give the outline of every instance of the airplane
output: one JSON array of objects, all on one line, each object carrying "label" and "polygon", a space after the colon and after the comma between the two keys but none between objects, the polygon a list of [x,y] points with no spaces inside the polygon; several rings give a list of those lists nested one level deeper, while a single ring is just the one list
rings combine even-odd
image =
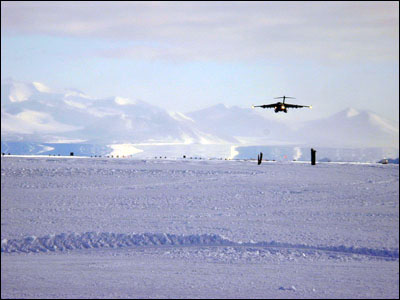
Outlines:
[{"label": "airplane", "polygon": [[311,109],[312,107],[311,105],[309,106],[300,105],[285,103],[285,99],[289,98],[292,99],[296,99],[293,97],[284,96],[282,97],[277,97],[273,99],[283,99],[283,102],[279,102],[271,104],[266,105],[262,105],[256,106],[252,105],[252,108],[258,107],[265,108],[274,108],[275,113],[282,111],[286,113],[287,113],[287,108],[300,108],[307,107]]}]

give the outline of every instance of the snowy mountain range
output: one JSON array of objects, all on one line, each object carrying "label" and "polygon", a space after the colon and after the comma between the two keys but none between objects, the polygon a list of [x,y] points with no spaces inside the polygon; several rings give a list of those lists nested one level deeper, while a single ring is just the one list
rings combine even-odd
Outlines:
[{"label": "snowy mountain range", "polygon": [[141,101],[117,96],[101,99],[96,99],[76,90],[66,90],[62,92],[54,91],[39,82],[23,83],[10,80],[2,81],[1,96],[1,132],[2,140],[16,140],[48,142],[65,142],[110,143],[110,144],[147,142],[180,143],[216,143],[225,142],[218,137],[199,130],[194,122],[180,113],[169,113],[164,110]]},{"label": "snowy mountain range", "polygon": [[383,147],[398,148],[399,138],[399,126],[371,112],[348,108],[327,118],[301,123],[294,129],[281,122],[270,119],[265,115],[249,108],[231,107],[220,104],[201,110],[185,114],[178,112],[170,112],[142,101],[119,96],[97,99],[78,90],[70,89],[57,91],[39,82],[26,83],[8,79],[1,81],[1,132],[2,148],[4,142],[68,143],[103,144],[130,144],[146,146],[197,145],[223,145],[241,147],[259,145],[281,145],[325,147],[348,147],[352,148],[369,147]]},{"label": "snowy mountain range", "polygon": [[228,108],[221,104],[215,106],[188,114],[203,130],[214,134],[241,137],[258,137],[258,141],[262,141],[266,144],[272,144],[275,142],[282,144],[310,145],[330,147],[398,147],[399,137],[399,131],[398,126],[374,113],[363,110],[357,110],[353,108],[348,108],[327,118],[304,122],[300,124],[295,128],[287,126],[283,123],[264,118],[250,109],[246,109],[235,107]]}]

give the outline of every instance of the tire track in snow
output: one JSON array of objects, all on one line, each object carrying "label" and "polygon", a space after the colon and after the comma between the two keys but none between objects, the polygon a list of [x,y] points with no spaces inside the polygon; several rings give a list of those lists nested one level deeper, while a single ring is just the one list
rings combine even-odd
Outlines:
[{"label": "tire track in snow", "polygon": [[100,233],[92,232],[81,233],[83,234],[69,233],[71,234],[63,233],[55,235],[47,235],[42,237],[30,236],[20,239],[3,239],[1,242],[1,253],[35,253],[53,251],[67,251],[77,249],[110,248],[138,247],[161,246],[175,246],[202,247],[207,246],[214,247],[218,246],[233,247],[255,247],[279,249],[313,250],[317,251],[364,255],[384,258],[399,259],[399,251],[397,250],[347,247],[342,245],[338,246],[315,246],[300,244],[279,243],[274,241],[268,242],[235,242],[216,234],[188,235],[179,235],[163,233],[123,234],[104,232]]}]

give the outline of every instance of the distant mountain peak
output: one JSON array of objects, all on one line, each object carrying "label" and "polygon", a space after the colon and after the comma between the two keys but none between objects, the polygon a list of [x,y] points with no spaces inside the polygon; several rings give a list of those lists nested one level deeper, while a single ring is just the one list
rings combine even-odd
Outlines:
[{"label": "distant mountain peak", "polygon": [[357,117],[359,117],[365,115],[365,116],[368,115],[368,111],[364,110],[360,110],[352,107],[348,107],[338,112],[330,117],[330,118],[339,119],[351,119]]},{"label": "distant mountain peak", "polygon": [[356,116],[360,114],[361,113],[357,110],[351,107],[350,107],[348,108],[347,108],[345,112],[346,112],[346,115],[348,118]]},{"label": "distant mountain peak", "polygon": [[205,109],[206,110],[213,110],[224,111],[228,109],[229,109],[226,105],[222,103],[218,103],[218,104],[211,106]]},{"label": "distant mountain peak", "polygon": [[44,93],[50,93],[51,91],[51,89],[44,84],[39,82],[32,82],[33,86],[35,87],[37,91]]},{"label": "distant mountain peak", "polygon": [[114,102],[119,105],[133,105],[137,104],[137,101],[133,100],[135,99],[127,98],[118,96],[114,98]]},{"label": "distant mountain peak", "polygon": [[33,91],[32,87],[27,84],[21,82],[17,82],[12,80],[12,81],[6,83],[10,85],[10,91],[8,99],[12,102],[20,102],[27,101],[33,93]]}]

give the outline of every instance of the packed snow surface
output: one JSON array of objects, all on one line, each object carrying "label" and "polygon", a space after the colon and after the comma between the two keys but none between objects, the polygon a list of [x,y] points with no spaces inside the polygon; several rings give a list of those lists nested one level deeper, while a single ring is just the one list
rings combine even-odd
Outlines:
[{"label": "packed snow surface", "polygon": [[1,157],[1,298],[399,298],[399,165],[322,163],[312,166],[308,163],[292,162],[264,162],[258,166],[256,161],[182,160],[155,159],[151,160],[62,157]]}]

